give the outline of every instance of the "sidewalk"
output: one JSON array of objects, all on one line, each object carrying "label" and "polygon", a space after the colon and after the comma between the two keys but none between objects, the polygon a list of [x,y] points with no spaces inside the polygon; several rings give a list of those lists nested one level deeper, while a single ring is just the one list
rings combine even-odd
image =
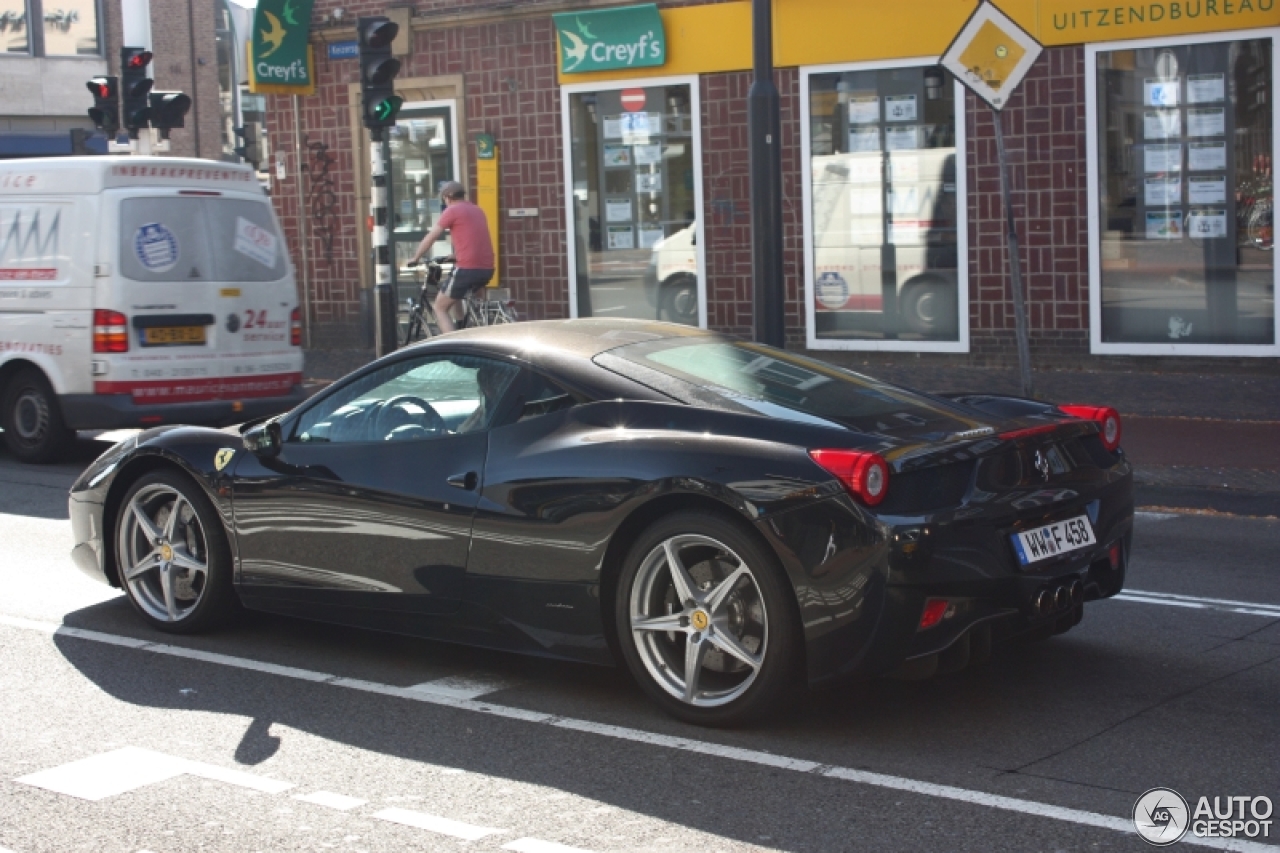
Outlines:
[{"label": "sidewalk", "polygon": [[[1139,506],[1201,509],[1244,515],[1280,516],[1280,377],[1261,375],[1213,375],[1052,370],[1033,373],[1036,397],[1058,403],[1085,403],[1114,406],[1122,415],[1124,447],[1134,465]],[[874,377],[925,391],[977,391],[1019,394],[1017,369],[953,368],[894,365],[861,368]],[[351,350],[333,351],[307,350],[304,381],[317,388],[373,360],[373,351]]]}]

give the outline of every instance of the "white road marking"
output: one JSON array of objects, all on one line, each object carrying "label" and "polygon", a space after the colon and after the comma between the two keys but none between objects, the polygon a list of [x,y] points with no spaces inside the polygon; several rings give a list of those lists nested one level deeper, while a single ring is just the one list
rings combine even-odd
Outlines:
[{"label": "white road marking", "polygon": [[450,676],[414,685],[407,689],[441,695],[459,699],[473,699],[514,686],[511,682],[496,679],[480,678],[464,676]]},{"label": "white road marking", "polygon": [[1241,614],[1280,618],[1280,605],[1201,597],[1128,589],[1113,597],[1118,600],[1149,604],[1199,609],[1208,609]]},{"label": "white road marking", "polygon": [[491,835],[503,833],[505,830],[477,826],[442,817],[400,808],[389,808],[373,814],[373,818],[421,829],[469,841],[475,841]]},{"label": "white road marking", "polygon": [[1134,514],[1136,518],[1151,521],[1162,521],[1178,517],[1178,513],[1169,513],[1138,510]]},{"label": "white road marking", "polygon": [[366,800],[325,791],[317,791],[309,794],[295,795],[294,799],[342,811],[350,810],[366,804]]},{"label": "white road marking", "polygon": [[292,788],[293,784],[199,762],[192,761],[137,747],[125,747],[18,778],[13,781],[93,802],[183,775],[191,775],[270,793],[276,793]]},{"label": "white road marking", "polygon": [[534,838],[521,838],[504,845],[501,849],[513,851],[517,853],[592,853],[592,851]]},{"label": "white road marking", "polygon": [[[902,777],[862,771],[747,749],[488,703],[482,700],[463,700],[437,694],[304,670],[262,664],[257,661],[225,655],[209,655],[209,661],[224,666],[281,675],[493,716],[587,733],[755,765],[784,769],[916,794],[1133,834],[1132,820]],[[174,647],[161,644],[141,644],[122,637],[75,629],[75,634],[55,624],[0,615],[0,624],[62,636],[72,636],[96,642],[109,642],[159,654],[174,654]],[[1280,847],[1241,840],[1187,836],[1181,844],[1248,853],[1278,853]],[[373,816],[389,820],[386,812],[419,815],[406,810],[392,809]]]}]

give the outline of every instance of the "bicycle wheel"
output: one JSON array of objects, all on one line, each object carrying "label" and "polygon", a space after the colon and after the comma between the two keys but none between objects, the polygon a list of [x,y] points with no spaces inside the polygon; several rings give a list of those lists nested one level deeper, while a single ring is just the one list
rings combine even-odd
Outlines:
[{"label": "bicycle wheel", "polygon": [[495,309],[494,311],[493,324],[502,324],[518,322],[518,316],[514,308],[501,302],[494,302]]}]

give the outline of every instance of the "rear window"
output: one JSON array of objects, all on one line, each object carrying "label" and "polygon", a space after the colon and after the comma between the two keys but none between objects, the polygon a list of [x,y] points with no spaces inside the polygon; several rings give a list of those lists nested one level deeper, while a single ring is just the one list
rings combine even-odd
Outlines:
[{"label": "rear window", "polygon": [[269,205],[265,202],[221,197],[145,196],[125,198],[121,203],[120,253],[122,274],[133,280],[151,282],[210,281],[236,283],[278,281],[288,274],[288,257]]},{"label": "rear window", "polygon": [[685,339],[667,339],[619,347],[595,358],[598,364],[644,383],[644,373],[652,371],[662,378],[660,390],[689,404],[707,405],[819,425],[848,427],[867,432],[882,432],[905,427],[922,427],[955,417],[945,403],[806,357],[746,342],[720,340],[692,343]]}]

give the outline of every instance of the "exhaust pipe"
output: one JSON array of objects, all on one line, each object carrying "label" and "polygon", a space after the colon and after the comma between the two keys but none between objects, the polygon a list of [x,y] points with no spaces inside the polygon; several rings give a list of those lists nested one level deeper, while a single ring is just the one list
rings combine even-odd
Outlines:
[{"label": "exhaust pipe", "polygon": [[1071,598],[1071,594],[1066,586],[1059,586],[1054,593],[1054,601],[1055,609],[1060,610],[1066,609],[1070,604]]},{"label": "exhaust pipe", "polygon": [[1070,585],[1070,597],[1072,605],[1078,605],[1082,603],[1084,598],[1084,590],[1083,583],[1077,579]]},{"label": "exhaust pipe", "polygon": [[1048,614],[1052,608],[1052,596],[1047,588],[1039,591],[1036,595],[1033,601],[1033,609],[1036,615],[1042,616]]}]

